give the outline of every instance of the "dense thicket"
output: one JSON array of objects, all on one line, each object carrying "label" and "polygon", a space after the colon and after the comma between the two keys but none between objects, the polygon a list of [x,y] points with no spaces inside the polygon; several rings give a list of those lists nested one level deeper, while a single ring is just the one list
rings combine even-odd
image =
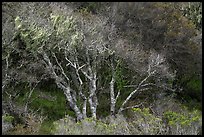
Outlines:
[{"label": "dense thicket", "polygon": [[[29,117],[31,110],[37,110],[39,104],[44,113],[49,113],[49,109],[53,108],[51,115],[57,114],[56,117],[48,116],[49,118],[54,119],[62,118],[67,113],[80,121],[89,117],[96,119],[110,115],[115,116],[122,113],[128,115],[131,108],[140,107],[150,107],[155,114],[162,116],[165,110],[161,103],[163,98],[167,98],[177,97],[180,101],[187,102],[193,99],[201,101],[201,80],[202,72],[201,67],[202,61],[201,39],[202,35],[200,31],[202,22],[200,18],[201,7],[199,3],[193,3],[186,8],[185,4],[169,3],[146,3],[142,2],[136,3],[126,2],[128,3],[116,2],[112,3],[96,2],[78,2],[52,3],[48,2],[42,3],[8,3],[4,2],[2,6],[2,84],[3,108],[6,113],[10,113],[24,123],[28,123],[27,117]],[[53,107],[53,100],[57,101],[62,107]]]}]

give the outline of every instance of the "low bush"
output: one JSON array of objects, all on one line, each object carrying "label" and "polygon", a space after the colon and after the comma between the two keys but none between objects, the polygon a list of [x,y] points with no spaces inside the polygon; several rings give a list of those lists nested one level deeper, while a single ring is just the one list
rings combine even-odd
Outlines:
[{"label": "low bush", "polygon": [[179,135],[198,135],[200,131],[199,130],[202,125],[202,118],[200,112],[198,110],[194,110],[194,111],[186,113],[178,113],[171,111],[166,111],[164,114],[164,118],[166,119],[167,123],[170,128],[170,133],[168,134]]},{"label": "low bush", "polygon": [[164,124],[161,117],[156,117],[155,115],[151,114],[149,108],[142,108],[144,109],[137,108],[133,108],[134,115],[133,120],[130,124],[130,128],[132,132],[132,134],[143,135],[148,135],[165,134],[166,132],[165,126]]},{"label": "low bush", "polygon": [[42,115],[37,115],[37,114],[33,112],[29,112],[24,118],[26,122],[25,124],[19,124],[15,125],[15,127],[7,133],[10,135],[30,135],[28,134],[34,135],[38,135],[39,133],[40,128],[43,121],[44,121],[45,117],[41,116]]},{"label": "low bush", "polygon": [[7,132],[13,128],[12,121],[13,123],[14,117],[6,114],[7,115],[3,115],[2,118],[2,134],[7,134]]},{"label": "low bush", "polygon": [[200,129],[202,124],[202,119],[200,111],[196,110],[189,112],[185,108],[181,111],[183,112],[165,111],[162,116],[157,116],[151,113],[150,108],[132,108],[133,116],[131,120],[127,120],[123,115],[109,116],[103,119],[99,120],[95,120],[91,118],[86,118],[81,121],[76,123],[73,117],[67,116],[63,119],[54,122],[54,127],[51,134],[60,135],[131,135],[187,135],[195,135],[202,134]]},{"label": "low bush", "polygon": [[86,118],[80,122],[78,122],[76,123],[70,116],[66,116],[65,118],[54,122],[55,129],[52,132],[53,134],[58,135],[115,135],[130,134],[128,127],[128,123],[126,122],[124,117],[121,115],[119,115],[115,117],[108,117],[104,120],[94,120],[91,118]]}]

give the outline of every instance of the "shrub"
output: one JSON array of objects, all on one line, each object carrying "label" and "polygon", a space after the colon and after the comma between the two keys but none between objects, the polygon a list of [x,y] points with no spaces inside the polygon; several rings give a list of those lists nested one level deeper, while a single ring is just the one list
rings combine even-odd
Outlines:
[{"label": "shrub", "polygon": [[167,121],[167,123],[170,127],[170,134],[177,135],[195,135],[199,134],[199,129],[201,126],[202,125],[201,120],[201,116],[198,110],[195,110],[189,113],[189,111],[187,114],[183,113],[178,113],[171,111],[167,111],[164,113],[164,117]]},{"label": "shrub", "polygon": [[40,127],[45,118],[46,117],[44,117],[40,115],[35,115],[37,114],[31,111],[26,115],[28,116],[22,118],[24,118],[26,122],[25,124],[18,124],[9,132],[8,133],[8,134],[13,135],[26,135],[30,134],[35,135],[39,134]]},{"label": "shrub", "polygon": [[137,108],[133,108],[132,111],[134,112],[134,116],[133,120],[130,125],[132,130],[132,134],[147,135],[166,134],[165,133],[165,125],[163,123],[161,118],[159,117],[154,116],[156,115],[151,114],[149,108],[142,108],[144,109]]},{"label": "shrub", "polygon": [[7,134],[7,132],[13,128],[12,122],[14,119],[14,117],[6,114],[7,115],[3,115],[2,118],[2,134]]},{"label": "shrub", "polygon": [[125,119],[122,115],[116,115],[118,116],[114,118],[112,117],[108,117],[104,120],[94,120],[91,118],[86,118],[80,122],[75,122],[72,117],[68,116],[65,117],[65,118],[54,122],[55,129],[52,130],[52,133],[56,135],[115,135],[130,134],[128,127],[128,124]]}]

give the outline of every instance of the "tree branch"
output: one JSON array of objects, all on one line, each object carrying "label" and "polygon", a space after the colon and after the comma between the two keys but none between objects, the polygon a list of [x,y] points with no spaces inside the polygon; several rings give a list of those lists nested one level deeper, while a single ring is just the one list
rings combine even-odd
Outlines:
[{"label": "tree branch", "polygon": [[67,80],[68,81],[70,81],[66,74],[65,74],[64,70],[61,65],[58,61],[57,57],[56,57],[55,53],[52,52],[53,55],[56,61],[62,72],[62,73]]},{"label": "tree branch", "polygon": [[66,86],[64,86],[68,84],[67,83],[63,81],[61,81],[63,80],[59,78],[55,72],[55,71],[51,62],[49,58],[45,52],[43,54],[43,58],[45,61],[45,63],[49,69],[50,69],[53,76],[58,87],[64,90],[66,90]]},{"label": "tree branch", "polygon": [[143,83],[151,76],[151,73],[141,81],[138,86],[134,91],[129,94],[129,95],[125,100],[121,106],[119,110],[119,113],[122,111],[124,106],[130,99],[140,88]]},{"label": "tree branch", "polygon": [[91,79],[91,78],[87,73],[86,71],[85,73],[85,71],[81,69],[81,71],[90,81]]},{"label": "tree branch", "polygon": [[123,108],[119,111],[121,112],[127,109],[135,108],[140,106],[144,103],[143,102],[137,105],[132,106],[124,108]]}]

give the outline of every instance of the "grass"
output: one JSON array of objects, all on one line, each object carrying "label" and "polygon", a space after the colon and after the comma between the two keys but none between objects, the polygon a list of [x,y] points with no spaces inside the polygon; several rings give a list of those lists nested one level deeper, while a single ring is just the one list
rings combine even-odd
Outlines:
[{"label": "grass", "polygon": [[52,133],[52,131],[54,128],[53,122],[55,122],[51,120],[47,120],[43,122],[40,128],[39,133],[39,134],[44,135],[51,135]]}]

